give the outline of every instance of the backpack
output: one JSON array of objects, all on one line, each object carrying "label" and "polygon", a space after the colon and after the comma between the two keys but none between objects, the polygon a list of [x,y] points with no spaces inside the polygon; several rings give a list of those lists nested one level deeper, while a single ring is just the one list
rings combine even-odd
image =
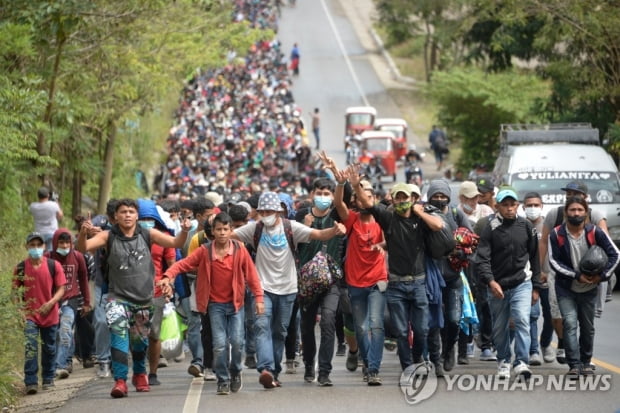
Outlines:
[{"label": "backpack", "polygon": [[[17,264],[16,269],[17,267],[17,278],[20,283],[23,287],[24,284],[25,270],[25,261],[21,261],[21,262]],[[55,266],[56,260],[49,258],[46,259],[49,273],[54,281],[56,273],[55,270]],[[56,288],[53,283],[52,290],[52,295],[55,294]],[[22,298],[23,300],[23,295]]]},{"label": "backpack", "polygon": [[[595,245],[596,245],[596,241],[595,236],[596,226],[592,225],[592,227],[590,230],[586,230],[586,239],[588,246],[589,247]],[[556,233],[558,245],[561,249],[563,247],[566,241],[566,237],[558,231],[561,225],[559,225],[554,228],[554,230]]]},{"label": "backpack", "polygon": [[326,251],[325,243],[322,250],[320,251],[300,269],[298,280],[298,294],[300,301],[307,303],[312,301],[329,290],[336,281],[343,278],[342,270],[332,257]]},{"label": "backpack", "polygon": [[[281,217],[284,229],[284,232],[289,246],[294,257],[296,269],[299,273],[299,258],[294,242],[291,222],[288,219]],[[264,226],[263,222],[259,220],[256,224],[255,231],[253,237],[254,254],[256,254]]]}]

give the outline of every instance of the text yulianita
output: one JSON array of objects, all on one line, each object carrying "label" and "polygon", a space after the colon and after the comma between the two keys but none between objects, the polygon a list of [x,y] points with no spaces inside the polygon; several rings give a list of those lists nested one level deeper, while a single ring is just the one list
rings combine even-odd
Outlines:
[{"label": "text yulianita", "polygon": [[563,375],[551,375],[547,376],[539,375],[532,375],[529,380],[510,380],[500,379],[495,375],[465,375],[446,375],[445,379],[447,386],[447,391],[532,391],[538,389],[543,389],[546,391],[610,391],[612,382],[612,376],[608,374],[601,375],[581,376],[577,379],[572,379]]}]

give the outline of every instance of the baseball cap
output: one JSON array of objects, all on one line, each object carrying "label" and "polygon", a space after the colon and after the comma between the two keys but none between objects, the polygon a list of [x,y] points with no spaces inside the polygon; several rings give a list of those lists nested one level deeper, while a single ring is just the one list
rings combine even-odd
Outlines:
[{"label": "baseball cap", "polygon": [[397,193],[402,192],[406,194],[408,196],[412,196],[410,195],[415,194],[419,197],[422,195],[418,186],[414,184],[400,183],[395,184],[390,190],[391,197],[395,197]]},{"label": "baseball cap", "polygon": [[501,203],[504,199],[509,198],[513,198],[514,200],[518,200],[518,197],[515,191],[512,187],[501,187],[496,197],[496,202]]},{"label": "baseball cap", "polygon": [[480,193],[476,184],[472,181],[465,181],[460,185],[459,190],[459,195],[461,195],[467,198],[472,198],[478,195],[480,195]]},{"label": "baseball cap", "polygon": [[32,232],[26,236],[26,244],[37,238],[41,240],[42,243],[45,243],[45,241],[42,234],[38,232]]},{"label": "baseball cap", "polygon": [[265,192],[261,194],[258,202],[257,211],[283,211],[280,199],[277,193],[273,192]]},{"label": "baseball cap", "polygon": [[482,175],[477,178],[476,183],[477,188],[480,193],[484,193],[493,192],[494,190],[494,186],[491,177],[487,175]]},{"label": "baseball cap", "polygon": [[560,189],[564,191],[569,191],[569,190],[578,192],[582,193],[587,196],[588,194],[588,188],[587,186],[584,182],[576,180],[578,181],[571,181],[564,187]]}]

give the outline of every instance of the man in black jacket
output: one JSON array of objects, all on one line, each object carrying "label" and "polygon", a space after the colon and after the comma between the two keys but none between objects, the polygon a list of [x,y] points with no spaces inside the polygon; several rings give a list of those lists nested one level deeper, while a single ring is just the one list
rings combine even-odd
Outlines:
[{"label": "man in black jacket", "polygon": [[478,270],[481,281],[488,286],[490,307],[493,319],[493,341],[497,350],[498,378],[510,379],[511,355],[509,332],[509,322],[514,323],[515,339],[515,360],[513,364],[515,374],[529,378],[531,372],[528,366],[530,342],[529,319],[531,304],[538,300],[540,286],[540,264],[538,256],[538,240],[535,229],[526,219],[517,216],[518,200],[516,192],[509,186],[500,189],[496,197],[497,205],[497,213],[482,230],[478,251]]}]

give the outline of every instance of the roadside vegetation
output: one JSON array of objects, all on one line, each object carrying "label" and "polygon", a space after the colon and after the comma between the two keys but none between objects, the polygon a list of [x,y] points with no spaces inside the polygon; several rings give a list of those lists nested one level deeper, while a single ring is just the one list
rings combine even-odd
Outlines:
[{"label": "roadside vegetation", "polygon": [[375,0],[379,16],[377,28],[403,74],[414,77],[419,85],[416,91],[396,94],[397,102],[405,93],[411,100],[413,109],[420,112],[412,127],[424,129],[417,133],[425,137],[434,122],[447,128],[451,142],[457,142],[462,150],[456,166],[465,173],[478,162],[493,166],[499,148],[498,135],[499,123],[589,122],[599,129],[607,149],[617,160],[620,156],[620,29],[617,23],[620,19],[620,10],[614,2],[598,0],[511,0],[499,2],[488,0]]},{"label": "roadside vegetation", "polygon": [[167,134],[183,82],[195,75],[197,70],[223,66],[231,49],[243,56],[250,45],[268,33],[251,28],[245,23],[231,24],[233,2],[214,0],[107,0],[92,2],[77,0],[0,0],[0,166],[0,305],[4,309],[0,318],[0,407],[12,405],[20,388],[23,368],[23,325],[12,299],[11,274],[14,266],[25,256],[24,241],[26,233],[32,228],[32,218],[28,211],[29,202],[35,201],[37,188],[44,183],[57,193],[66,216],[62,225],[73,228],[73,217],[85,211],[102,212],[109,197],[148,195],[136,183],[135,174],[161,160],[161,143]]}]

